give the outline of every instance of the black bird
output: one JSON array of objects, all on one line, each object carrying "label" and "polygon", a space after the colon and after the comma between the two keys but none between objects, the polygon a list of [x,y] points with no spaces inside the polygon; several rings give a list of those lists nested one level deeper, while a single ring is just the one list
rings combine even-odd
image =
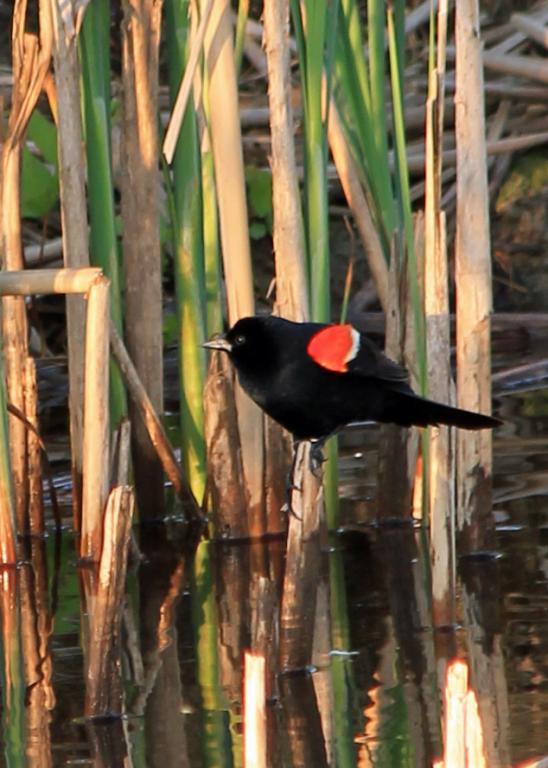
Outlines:
[{"label": "black bird", "polygon": [[408,384],[408,370],[386,357],[369,339],[348,324],[296,323],[274,316],[241,318],[227,333],[206,343],[206,348],[226,351],[235,367],[243,389],[267,414],[293,434],[295,440],[309,440],[321,443],[329,436],[350,423],[367,421],[388,422],[407,427],[443,424],[473,430],[496,427],[502,423],[499,419],[434,402],[416,395]]}]

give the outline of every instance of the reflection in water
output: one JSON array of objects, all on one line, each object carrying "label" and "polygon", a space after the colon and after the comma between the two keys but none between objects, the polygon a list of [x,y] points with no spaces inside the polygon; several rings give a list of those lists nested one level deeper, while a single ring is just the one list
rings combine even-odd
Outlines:
[{"label": "reflection in water", "polygon": [[375,430],[345,436],[341,466],[342,509],[347,528],[330,535],[329,546],[321,543],[313,596],[303,613],[314,638],[313,667],[298,675],[278,675],[280,598],[284,573],[285,543],[281,538],[261,543],[192,541],[182,523],[150,525],[141,530],[141,558],[130,563],[126,601],[120,608],[123,629],[121,666],[125,717],[96,723],[83,720],[84,692],[80,584],[73,541],[65,531],[57,547],[53,536],[33,548],[21,569],[1,572],[4,675],[2,682],[4,763],[12,765],[121,765],[201,768],[243,765],[242,662],[244,649],[262,652],[266,660],[266,734],[269,766],[372,766],[376,768],[429,767],[442,756],[441,714],[447,662],[456,656],[468,660],[471,685],[477,694],[489,767],[512,766],[547,751],[548,725],[548,505],[542,493],[548,468],[544,420],[516,418],[497,442],[495,457],[495,508],[498,557],[465,558],[458,561],[457,624],[432,628],[427,538],[412,525],[370,525],[375,504]]},{"label": "reflection in water", "polygon": [[479,700],[479,709],[483,725],[487,762],[489,766],[510,766],[507,685],[501,643],[501,625],[499,579],[497,557],[486,557],[479,558],[463,558],[460,563],[462,614],[472,681]]},{"label": "reflection in water", "polygon": [[285,734],[288,764],[297,768],[307,768],[312,765],[321,768],[326,768],[328,764],[325,743],[322,731],[322,726],[312,676],[306,673],[289,674],[281,675],[279,682],[280,690],[280,699],[283,715],[283,730]]},{"label": "reflection in water", "polygon": [[[436,659],[453,648],[447,632],[438,637],[425,622],[422,536],[410,527],[348,533],[334,538],[332,594],[345,597],[346,621],[332,601],[334,656],[317,655],[321,670],[311,675],[272,677],[272,651],[269,659],[268,736],[270,766],[326,765],[330,755],[332,765],[389,766],[429,765],[440,753],[439,713],[440,697],[435,681]],[[126,649],[126,707],[140,717],[129,721],[129,753],[142,755],[145,765],[210,766],[239,764],[242,752],[241,701],[241,664],[236,650],[251,642],[253,609],[249,596],[265,587],[244,590],[245,581],[238,574],[236,562],[246,570],[250,545],[221,547],[203,544],[192,562],[192,549],[181,561],[181,550],[167,536],[151,536],[144,563],[140,565],[139,630],[131,642],[139,644],[144,673],[138,674],[135,649]],[[462,628],[456,631],[457,646],[470,657],[472,680],[480,701],[480,710],[486,721],[489,754],[498,754],[488,765],[508,765],[541,750],[546,726],[542,695],[544,658],[542,650],[548,639],[547,623],[540,621],[547,601],[518,599],[518,593],[509,594],[501,616],[496,574],[501,568],[504,582],[509,578],[504,560],[462,565]],[[53,751],[62,758],[110,753],[117,759],[124,757],[121,742],[95,735],[72,718],[82,714],[82,664],[75,642],[78,604],[74,599],[72,617],[65,612],[53,640],[54,682],[57,704],[52,725]],[[524,721],[526,692],[534,687],[540,691],[531,728],[539,734],[536,745],[515,730]],[[505,642],[513,644],[517,668],[512,661],[511,687],[507,706],[502,652]],[[66,556],[60,578],[60,603],[65,603],[74,563]],[[262,642],[276,627],[263,616]],[[271,542],[268,555],[274,562],[280,551],[280,542]],[[234,579],[230,600],[222,587]],[[323,692],[314,683],[324,675]],[[522,546],[532,547],[519,530]],[[537,581],[546,578],[539,567]],[[511,753],[513,738],[519,747]]]}]

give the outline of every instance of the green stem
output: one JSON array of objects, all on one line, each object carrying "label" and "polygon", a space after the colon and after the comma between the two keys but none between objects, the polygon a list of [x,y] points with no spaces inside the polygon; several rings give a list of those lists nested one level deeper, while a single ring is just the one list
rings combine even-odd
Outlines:
[{"label": "green stem", "polygon": [[[86,143],[90,233],[90,263],[101,267],[111,283],[111,311],[113,320],[119,332],[122,332],[122,308],[118,242],[114,198],[114,183],[111,160],[110,77],[109,39],[110,31],[110,0],[95,0],[87,7],[80,35],[80,54],[82,71],[84,120]],[[110,364],[110,400],[111,428],[115,430],[127,412],[126,394],[121,375],[115,363]]]},{"label": "green stem", "polygon": [[[202,346],[205,339],[205,293],[203,257],[201,176],[200,154],[195,112],[190,99],[185,113],[173,160],[173,183],[171,212],[174,237],[174,254],[179,336],[179,372],[181,392],[180,414],[182,433],[182,455],[184,468],[194,494],[198,500],[202,500],[205,489],[205,454],[203,396],[205,377],[205,352]],[[188,52],[188,16],[185,5],[173,0],[169,0],[165,5],[170,89],[173,103],[182,76]]]}]

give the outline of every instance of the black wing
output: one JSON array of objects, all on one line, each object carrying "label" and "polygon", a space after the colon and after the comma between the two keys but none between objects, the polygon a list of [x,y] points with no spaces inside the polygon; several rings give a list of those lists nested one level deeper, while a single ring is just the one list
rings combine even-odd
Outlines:
[{"label": "black wing", "polygon": [[409,379],[409,374],[407,369],[389,358],[381,351],[366,337],[360,333],[360,344],[359,349],[356,355],[352,360],[348,361],[348,372],[358,375],[376,378],[385,381],[397,383],[408,383]]}]

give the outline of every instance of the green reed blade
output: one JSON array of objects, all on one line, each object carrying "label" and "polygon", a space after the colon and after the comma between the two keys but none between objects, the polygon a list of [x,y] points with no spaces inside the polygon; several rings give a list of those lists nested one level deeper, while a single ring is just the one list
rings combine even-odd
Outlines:
[{"label": "green reed blade", "polygon": [[[121,281],[114,195],[114,183],[111,158],[110,36],[110,0],[95,0],[87,7],[80,35],[80,55],[82,71],[84,124],[85,129],[90,230],[90,260],[93,265],[100,266],[111,281],[111,311],[113,320],[118,330],[122,331]],[[126,394],[121,375],[115,363],[110,364],[110,396],[111,428],[115,430],[127,412]]]},{"label": "green reed blade", "polygon": [[[205,339],[205,282],[203,262],[201,167],[196,117],[192,101],[188,101],[173,160],[173,177],[171,214],[174,237],[174,256],[179,342],[179,372],[181,392],[180,412],[183,465],[194,495],[201,501],[205,488],[205,454],[203,396],[205,377],[205,351],[202,346]],[[174,103],[188,53],[189,34],[187,5],[173,0],[169,0],[165,3],[167,39],[168,70],[172,103]]]}]

